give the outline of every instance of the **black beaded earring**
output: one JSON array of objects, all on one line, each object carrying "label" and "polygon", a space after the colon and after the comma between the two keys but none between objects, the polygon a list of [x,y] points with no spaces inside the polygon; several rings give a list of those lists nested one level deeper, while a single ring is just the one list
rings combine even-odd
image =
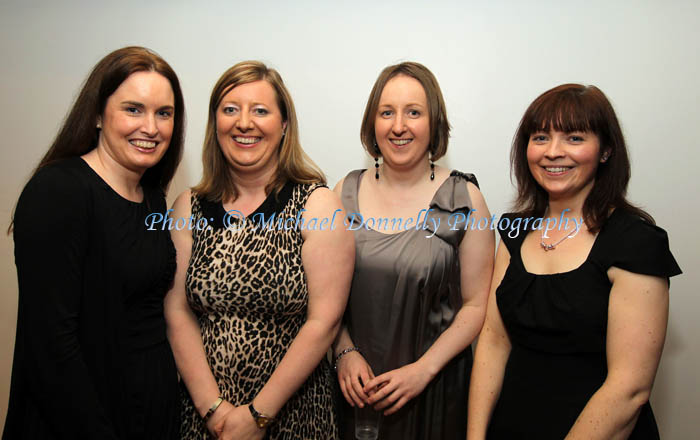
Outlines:
[{"label": "black beaded earring", "polygon": [[431,171],[430,180],[432,181],[435,179],[434,170],[435,165],[432,159],[432,153],[430,153],[429,158]]},{"label": "black beaded earring", "polygon": [[378,173],[379,165],[379,160],[378,158],[380,154],[380,151],[376,142],[376,140],[374,144],[375,155],[374,159],[375,163],[375,179],[378,180],[379,178],[379,171]]}]

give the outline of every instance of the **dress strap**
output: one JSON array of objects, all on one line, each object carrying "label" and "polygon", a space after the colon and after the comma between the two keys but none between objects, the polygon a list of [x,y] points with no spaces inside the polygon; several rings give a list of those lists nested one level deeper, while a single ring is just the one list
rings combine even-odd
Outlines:
[{"label": "dress strap", "polygon": [[346,213],[355,213],[359,212],[358,200],[357,196],[359,191],[360,176],[366,170],[359,169],[351,172],[345,177],[343,184],[341,195],[341,200]]}]

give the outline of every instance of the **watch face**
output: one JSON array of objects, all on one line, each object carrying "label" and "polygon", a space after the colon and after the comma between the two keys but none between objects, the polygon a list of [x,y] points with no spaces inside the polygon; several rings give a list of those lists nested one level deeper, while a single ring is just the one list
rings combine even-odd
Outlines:
[{"label": "watch face", "polygon": [[265,416],[261,415],[259,415],[256,419],[257,426],[262,429],[263,428],[265,428],[271,421],[271,419]]}]

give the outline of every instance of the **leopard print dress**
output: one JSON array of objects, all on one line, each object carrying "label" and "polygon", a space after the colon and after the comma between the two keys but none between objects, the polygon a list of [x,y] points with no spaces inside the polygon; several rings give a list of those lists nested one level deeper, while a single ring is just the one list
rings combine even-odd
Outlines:
[{"label": "leopard print dress", "polygon": [[[205,351],[222,396],[235,406],[249,404],[266,383],[285,354],[306,319],[308,292],[301,256],[302,238],[299,228],[285,228],[281,220],[297,219],[310,193],[321,185],[305,185],[288,183],[276,198],[273,194],[247,219],[227,217],[221,203],[211,203],[193,193],[191,201],[193,224],[203,226],[205,220],[211,227],[193,228],[192,254],[186,277],[186,291],[187,299],[199,322]],[[338,439],[336,413],[333,401],[331,375],[328,361],[324,358],[300,389],[292,396],[277,415],[277,421],[267,429],[266,439]],[[212,439],[194,406],[183,385],[182,439]],[[263,225],[255,219],[269,221],[275,213],[274,221]]]}]

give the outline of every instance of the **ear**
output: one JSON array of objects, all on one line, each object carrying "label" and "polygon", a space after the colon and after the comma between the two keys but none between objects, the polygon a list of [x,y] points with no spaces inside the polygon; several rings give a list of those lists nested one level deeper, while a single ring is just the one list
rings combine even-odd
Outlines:
[{"label": "ear", "polygon": [[282,125],[282,132],[284,136],[286,133],[287,125],[287,121],[284,121]]},{"label": "ear", "polygon": [[102,117],[98,116],[96,122],[96,128],[98,129],[102,129],[102,123],[101,118]]},{"label": "ear", "polygon": [[605,163],[610,157],[611,153],[611,149],[606,149],[602,154],[600,158],[600,163]]}]

